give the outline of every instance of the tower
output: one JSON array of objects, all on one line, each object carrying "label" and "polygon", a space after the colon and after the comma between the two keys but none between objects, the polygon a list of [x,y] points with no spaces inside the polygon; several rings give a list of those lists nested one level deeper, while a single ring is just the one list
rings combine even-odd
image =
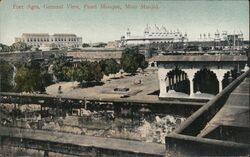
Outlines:
[{"label": "tower", "polygon": [[149,34],[149,28],[148,23],[146,27],[144,30],[144,35],[146,38]]},{"label": "tower", "polygon": [[220,34],[218,28],[215,33],[215,40],[218,40],[216,41],[220,40]]},{"label": "tower", "polygon": [[227,31],[223,31],[222,34],[222,38],[225,42],[227,39]]},{"label": "tower", "polygon": [[128,27],[126,34],[126,36],[128,39],[131,35],[131,33]]}]

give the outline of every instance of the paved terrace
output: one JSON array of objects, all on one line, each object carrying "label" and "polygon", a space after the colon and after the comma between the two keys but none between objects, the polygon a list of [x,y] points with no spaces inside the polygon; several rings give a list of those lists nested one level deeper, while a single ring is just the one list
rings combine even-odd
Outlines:
[{"label": "paved terrace", "polygon": [[227,87],[213,99],[211,100],[192,115],[178,128],[172,133],[166,137],[166,143],[167,149],[172,150],[171,153],[176,152],[183,155],[188,156],[207,156],[211,155],[222,156],[236,156],[249,155],[250,152],[249,147],[250,132],[249,117],[249,70],[243,74],[235,80]]},{"label": "paved terrace", "polygon": [[[195,111],[201,107],[205,102],[189,102],[177,100],[159,100],[158,95],[156,94],[149,94],[159,90],[158,85],[157,72],[149,70],[144,73],[140,73],[134,76],[124,76],[123,78],[106,80],[103,85],[86,88],[78,88],[80,87],[73,88],[72,82],[63,82],[49,86],[47,89],[47,94],[41,94],[7,93],[0,93],[0,102],[5,103],[36,104],[40,104],[44,106],[48,105],[49,107],[53,107],[53,104],[63,105],[64,103],[68,107],[75,107],[79,104],[78,106],[84,108],[86,102],[104,102],[103,105],[110,103],[114,104],[114,107],[121,107],[125,105],[132,106],[143,106],[143,105],[161,112],[172,112],[178,114],[181,112],[189,113],[188,116],[190,115],[190,110]],[[125,87],[130,89],[129,92],[114,92],[114,88],[118,87]],[[63,93],[58,94],[58,86],[61,85]],[[134,80],[142,80],[142,84],[134,84]],[[128,95],[130,97],[122,98],[123,95]],[[58,100],[62,100],[63,103],[58,103]]]}]

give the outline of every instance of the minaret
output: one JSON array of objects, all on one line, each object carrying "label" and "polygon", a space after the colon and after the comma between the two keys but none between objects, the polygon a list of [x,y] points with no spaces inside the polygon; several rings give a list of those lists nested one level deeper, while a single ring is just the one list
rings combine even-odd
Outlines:
[{"label": "minaret", "polygon": [[144,36],[147,37],[149,33],[149,28],[148,23],[146,27],[144,30]]},{"label": "minaret", "polygon": [[126,36],[128,39],[131,35],[131,33],[128,27],[126,34]]},{"label": "minaret", "polygon": [[243,34],[241,30],[240,29],[239,37],[243,42]]},{"label": "minaret", "polygon": [[234,30],[233,39],[233,50],[237,49],[236,48],[235,45],[236,47],[236,40],[235,42],[236,39],[235,38],[236,34]]},{"label": "minaret", "polygon": [[185,31],[184,37],[184,41],[187,42],[188,41],[187,34]]},{"label": "minaret", "polygon": [[218,28],[215,33],[215,40],[219,40],[220,38],[220,34]]},{"label": "minaret", "polygon": [[227,31],[222,31],[222,36],[223,40],[227,40]]}]

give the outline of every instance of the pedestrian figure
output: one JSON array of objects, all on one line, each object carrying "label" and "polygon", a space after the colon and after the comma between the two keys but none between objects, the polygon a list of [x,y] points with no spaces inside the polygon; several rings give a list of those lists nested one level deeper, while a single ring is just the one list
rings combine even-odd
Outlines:
[{"label": "pedestrian figure", "polygon": [[58,88],[58,94],[61,94],[62,92],[62,87],[60,85]]}]

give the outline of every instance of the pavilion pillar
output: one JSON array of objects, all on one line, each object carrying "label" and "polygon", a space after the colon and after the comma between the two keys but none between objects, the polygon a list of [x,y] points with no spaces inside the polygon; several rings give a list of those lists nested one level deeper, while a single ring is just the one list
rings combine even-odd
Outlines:
[{"label": "pavilion pillar", "polygon": [[172,88],[174,91],[176,84],[176,76],[174,74],[172,78],[172,82],[173,86],[172,84]]},{"label": "pavilion pillar", "polygon": [[172,87],[171,85],[172,89],[173,90],[174,90],[175,84],[175,76],[173,75],[171,79],[172,81]]},{"label": "pavilion pillar", "polygon": [[176,81],[177,83],[180,82],[180,78],[178,73],[176,76]]},{"label": "pavilion pillar", "polygon": [[[168,74],[168,72],[172,69],[159,68],[158,70],[159,84],[160,88],[160,92],[159,96],[162,97],[164,97],[167,93],[167,81],[170,81],[170,77],[166,75]],[[170,85],[170,82],[169,83]]]},{"label": "pavilion pillar", "polygon": [[193,76],[189,76],[190,90],[190,95],[193,95],[194,91],[194,87],[193,89],[194,85],[194,81],[193,83],[194,76],[193,74]]},{"label": "pavilion pillar", "polygon": [[222,82],[224,78],[225,73],[227,73],[227,71],[231,70],[229,69],[225,70],[227,69],[211,69],[211,71],[212,71],[216,74],[219,84],[219,91],[220,93],[223,89]]},{"label": "pavilion pillar", "polygon": [[221,92],[223,90],[222,81],[224,79],[220,79],[219,82],[219,92]]},{"label": "pavilion pillar", "polygon": [[169,84],[169,90],[173,89],[172,88],[172,77],[170,76],[168,76]]},{"label": "pavilion pillar", "polygon": [[245,66],[243,70],[245,72],[249,70],[249,67],[246,63]]},{"label": "pavilion pillar", "polygon": [[190,86],[190,95],[191,97],[194,93],[194,82],[193,81],[195,74],[199,69],[184,69],[186,70],[183,69],[186,73],[189,80]]},{"label": "pavilion pillar", "polygon": [[178,76],[179,83],[180,82],[182,81],[181,74],[181,72]]},{"label": "pavilion pillar", "polygon": [[49,151],[46,151],[45,149],[44,153],[44,157],[49,157]]},{"label": "pavilion pillar", "polygon": [[183,73],[183,80],[187,80],[187,74],[185,73]]}]

